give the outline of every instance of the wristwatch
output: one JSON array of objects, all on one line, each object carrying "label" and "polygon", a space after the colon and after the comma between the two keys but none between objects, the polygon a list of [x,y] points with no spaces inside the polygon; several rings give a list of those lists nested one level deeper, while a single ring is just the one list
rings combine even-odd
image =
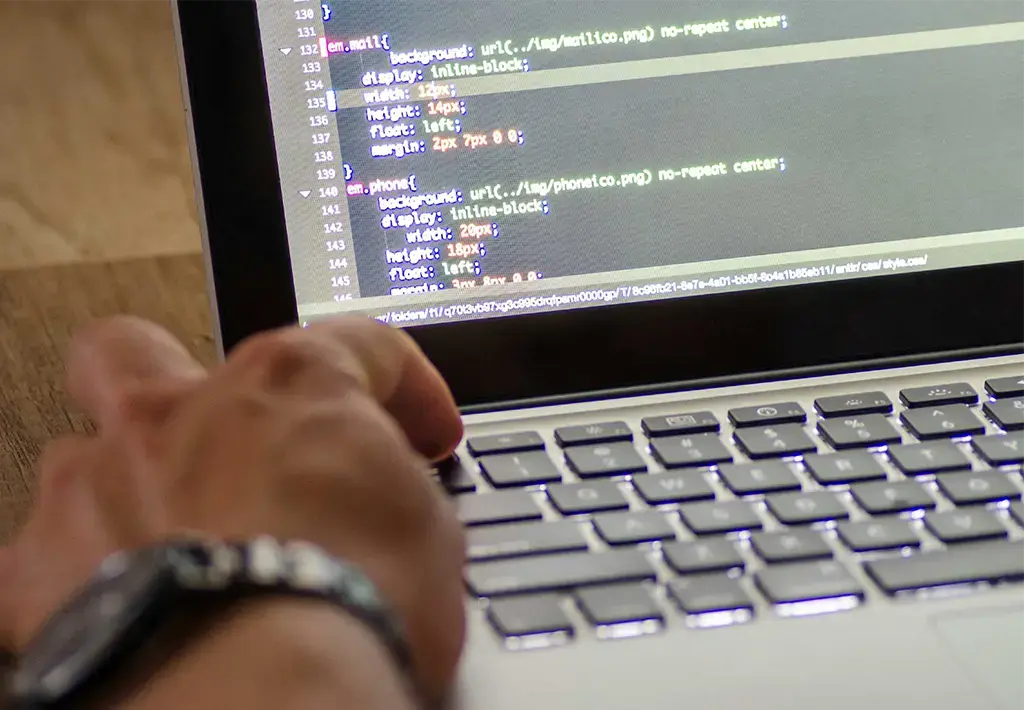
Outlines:
[{"label": "wristwatch", "polygon": [[79,707],[82,699],[139,652],[170,619],[185,618],[200,610],[217,610],[243,599],[271,595],[282,595],[324,599],[365,622],[383,641],[403,673],[409,674],[411,658],[402,627],[373,584],[359,569],[308,543],[262,537],[242,543],[187,539],[114,554],[104,560],[87,585],[46,623],[18,658],[18,663],[8,683],[8,704],[18,710],[37,710]]}]

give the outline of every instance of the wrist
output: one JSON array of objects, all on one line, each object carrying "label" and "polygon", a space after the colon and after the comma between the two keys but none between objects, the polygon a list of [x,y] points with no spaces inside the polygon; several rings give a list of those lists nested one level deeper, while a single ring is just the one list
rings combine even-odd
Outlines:
[{"label": "wrist", "polygon": [[107,684],[94,706],[119,710],[165,710],[243,707],[252,710],[355,708],[362,710],[412,710],[414,704],[403,677],[384,644],[367,625],[336,606],[322,601],[281,597],[244,602],[189,634],[189,638],[164,654],[160,662],[143,662],[151,668],[133,667]]}]

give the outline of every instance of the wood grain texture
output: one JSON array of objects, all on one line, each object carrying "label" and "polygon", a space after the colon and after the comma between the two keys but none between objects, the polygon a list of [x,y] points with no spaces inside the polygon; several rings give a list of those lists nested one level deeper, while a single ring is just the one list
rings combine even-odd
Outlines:
[{"label": "wood grain texture", "polygon": [[24,519],[32,496],[34,463],[46,441],[69,432],[90,432],[90,424],[67,400],[63,386],[63,358],[71,335],[76,328],[98,317],[126,313],[148,318],[169,328],[203,362],[209,364],[216,360],[202,261],[198,255],[142,259],[105,264],[84,264],[0,272],[0,543],[7,540]]},{"label": "wood grain texture", "polygon": [[0,269],[200,251],[200,246],[169,2],[165,0],[0,0]]}]

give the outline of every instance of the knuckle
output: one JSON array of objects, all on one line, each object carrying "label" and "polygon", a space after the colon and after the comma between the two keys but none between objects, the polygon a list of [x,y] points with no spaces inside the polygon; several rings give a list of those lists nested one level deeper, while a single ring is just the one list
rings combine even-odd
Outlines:
[{"label": "knuckle", "polygon": [[150,384],[141,382],[123,384],[112,396],[111,405],[115,420],[126,423],[135,423],[146,420],[157,418],[170,406],[170,399],[159,392]]},{"label": "knuckle", "polygon": [[[340,353],[333,353],[316,338],[296,329],[288,329],[254,336],[240,345],[230,359],[232,365],[254,377],[264,386],[271,388],[285,388],[310,377],[333,375],[343,372],[344,359]],[[336,384],[338,377],[332,377],[330,382],[324,380],[323,385]]]}]

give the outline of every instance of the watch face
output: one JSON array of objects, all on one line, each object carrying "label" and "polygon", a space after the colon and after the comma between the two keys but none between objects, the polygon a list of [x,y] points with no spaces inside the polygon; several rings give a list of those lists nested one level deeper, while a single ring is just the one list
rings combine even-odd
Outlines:
[{"label": "watch face", "polygon": [[109,657],[125,631],[136,623],[141,613],[148,609],[153,598],[165,586],[161,583],[168,570],[160,550],[143,550],[135,553],[119,553],[105,561],[87,586],[63,608],[53,615],[20,657],[19,665],[11,679],[11,689],[16,697],[45,702],[60,698],[91,676]]}]

